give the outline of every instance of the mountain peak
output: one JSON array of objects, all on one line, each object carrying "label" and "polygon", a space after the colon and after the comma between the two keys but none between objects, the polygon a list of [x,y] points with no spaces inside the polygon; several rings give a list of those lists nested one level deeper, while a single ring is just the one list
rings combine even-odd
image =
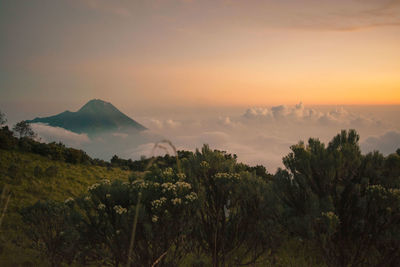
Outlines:
[{"label": "mountain peak", "polygon": [[128,131],[133,130],[138,131],[145,130],[146,128],[121,112],[115,106],[108,102],[98,99],[93,99],[89,101],[76,112],[65,111],[57,115],[43,118],[37,118],[27,122],[36,123],[45,123],[51,126],[60,127],[78,133],[85,133],[93,135],[108,131]]},{"label": "mountain peak", "polygon": [[113,112],[119,112],[119,110],[114,106],[110,103],[99,99],[93,99],[89,101],[77,111],[80,112],[102,112],[106,111]]}]

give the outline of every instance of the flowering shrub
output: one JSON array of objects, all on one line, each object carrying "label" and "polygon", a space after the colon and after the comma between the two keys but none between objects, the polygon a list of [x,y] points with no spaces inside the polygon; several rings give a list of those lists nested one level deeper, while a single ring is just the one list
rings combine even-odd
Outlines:
[{"label": "flowering shrub", "polygon": [[[185,181],[185,175],[176,172],[171,168],[162,169],[154,168],[143,177],[145,178],[132,177],[129,182],[116,181],[112,183],[107,179],[89,186],[86,194],[75,200],[67,199],[66,201],[72,208],[75,204],[81,215],[81,222],[78,227],[82,238],[81,246],[83,251],[87,250],[82,261],[89,262],[101,259],[113,264],[121,264],[127,262],[128,252],[136,210],[139,206],[139,214],[135,236],[135,244],[132,261],[136,266],[151,266],[163,253],[168,252],[167,256],[163,258],[160,264],[174,265],[183,255],[183,245],[187,231],[191,231],[191,217],[197,202],[197,195],[192,189],[191,184]],[[141,194],[141,200],[138,204],[138,195]]]},{"label": "flowering shrub", "polygon": [[[212,151],[205,144],[201,151],[197,151],[184,165],[184,169],[190,179],[197,194],[187,194],[184,200],[189,200],[199,198],[199,205],[195,220],[197,228],[193,236],[200,251],[210,256],[213,266],[236,265],[245,265],[255,261],[266,247],[273,244],[270,240],[275,227],[270,227],[266,231],[261,226],[268,210],[263,199],[265,183],[245,170],[237,163],[235,157],[220,151]],[[265,238],[267,231],[270,236]],[[174,204],[179,202],[173,199]]]}]

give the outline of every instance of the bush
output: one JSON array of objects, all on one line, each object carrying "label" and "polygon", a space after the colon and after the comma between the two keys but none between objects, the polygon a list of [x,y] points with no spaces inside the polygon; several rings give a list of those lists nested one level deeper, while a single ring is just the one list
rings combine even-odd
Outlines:
[{"label": "bush", "polygon": [[193,233],[193,237],[200,249],[211,257],[213,266],[236,265],[246,265],[254,263],[267,250],[278,246],[279,226],[273,221],[270,212],[271,204],[266,201],[265,194],[269,191],[268,186],[261,178],[246,171],[248,166],[236,163],[236,157],[222,151],[210,150],[208,146],[204,146],[201,151],[197,151],[182,165],[199,197],[199,209],[196,215],[196,229]]},{"label": "bush", "polygon": [[74,220],[76,217],[68,206],[63,203],[51,201],[40,202],[40,201],[33,205],[25,208],[20,212],[23,220],[28,227],[26,229],[26,233],[32,241],[35,248],[40,251],[48,260],[51,266],[60,266],[60,263],[66,263],[70,265],[78,254],[76,243],[78,239],[78,235],[74,228]]},{"label": "bush", "polygon": [[275,177],[275,191],[281,201],[282,208],[281,221],[292,234],[315,243],[316,247],[324,258],[327,266],[395,266],[399,260],[400,246],[400,156],[393,154],[386,158],[378,153],[369,154],[365,156],[361,155],[358,143],[359,137],[355,131],[342,131],[326,147],[318,140],[311,138],[306,146],[302,143],[291,147],[292,152],[283,159],[284,163],[287,169],[278,171]]},{"label": "bush", "polygon": [[44,174],[43,170],[38,164],[34,169],[34,176],[38,178],[41,178]]},{"label": "bush", "polygon": [[10,150],[15,149],[16,149],[17,145],[18,139],[13,136],[13,132],[9,130],[10,129],[6,126],[0,129],[0,149]]},{"label": "bush", "polygon": [[17,178],[18,174],[18,169],[17,165],[13,164],[11,164],[8,169],[8,173],[7,173],[9,177],[13,178]]},{"label": "bush", "polygon": [[53,165],[53,166],[48,167],[45,171],[45,175],[48,177],[56,177],[58,173],[58,167]]},{"label": "bush", "polygon": [[[165,253],[158,266],[175,266],[183,256],[186,233],[190,231],[191,215],[193,211],[193,206],[197,198],[195,193],[191,189],[191,185],[183,181],[184,177],[175,173],[170,168],[164,171],[154,170],[147,174],[145,180],[137,180],[133,178],[131,183],[123,183],[118,181],[111,183],[107,180],[93,185],[89,188],[88,193],[75,201],[81,212],[81,218],[80,229],[82,250],[86,249],[82,261],[89,262],[98,260],[115,265],[126,264],[129,252],[130,242],[135,215],[139,206],[139,214],[135,236],[135,244],[132,257],[132,266],[150,266]],[[139,204],[139,193],[142,197]]]}]

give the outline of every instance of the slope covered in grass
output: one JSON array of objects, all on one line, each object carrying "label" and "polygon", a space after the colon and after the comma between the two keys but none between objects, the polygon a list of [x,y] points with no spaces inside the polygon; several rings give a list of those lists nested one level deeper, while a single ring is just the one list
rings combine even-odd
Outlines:
[{"label": "slope covered in grass", "polygon": [[0,266],[14,266],[22,264],[27,265],[37,265],[37,254],[32,250],[30,250],[25,239],[24,232],[30,229],[24,229],[22,221],[18,211],[22,208],[31,205],[39,200],[52,200],[63,201],[70,197],[75,197],[87,190],[88,186],[104,179],[115,180],[127,180],[130,173],[119,168],[110,168],[91,165],[75,164],[66,163],[61,161],[55,161],[39,155],[25,152],[2,150],[0,148],[0,189],[2,193],[5,190],[0,203],[1,212],[3,210],[9,196],[10,196],[0,229]]}]

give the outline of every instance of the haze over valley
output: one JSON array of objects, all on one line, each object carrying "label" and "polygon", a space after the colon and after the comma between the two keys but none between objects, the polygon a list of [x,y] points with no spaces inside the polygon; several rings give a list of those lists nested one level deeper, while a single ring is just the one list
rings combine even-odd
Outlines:
[{"label": "haze over valley", "polygon": [[[133,126],[125,127],[117,127],[118,116],[114,114],[114,106],[109,110],[113,103],[108,103],[101,100],[91,100],[84,106],[89,108],[91,104],[97,107],[94,120],[98,124],[97,128],[83,129],[63,127],[57,119],[36,119],[31,121],[33,129],[43,141],[48,142],[55,141],[64,143],[69,146],[85,150],[90,156],[108,160],[114,155],[124,158],[138,159],[142,156],[148,157],[152,156],[152,150],[155,143],[164,139],[170,140],[178,149],[193,151],[204,144],[208,144],[213,148],[228,151],[237,155],[239,160],[250,165],[262,164],[267,167],[269,171],[274,172],[277,167],[282,167],[282,159],[290,150],[290,146],[300,141],[306,141],[311,137],[315,137],[324,142],[328,142],[334,133],[338,133],[343,129],[356,129],[361,135],[361,148],[364,153],[378,150],[385,154],[391,153],[400,143],[400,121],[397,115],[400,111],[399,106],[314,106],[308,107],[301,103],[296,105],[246,108],[239,107],[233,108],[188,109],[172,110],[168,112],[143,112],[137,116],[133,113]],[[76,112],[72,121],[78,124],[87,117]],[[164,150],[157,150],[156,154],[164,154]],[[101,125],[107,127],[102,130]],[[91,125],[86,122],[85,126]]]}]

